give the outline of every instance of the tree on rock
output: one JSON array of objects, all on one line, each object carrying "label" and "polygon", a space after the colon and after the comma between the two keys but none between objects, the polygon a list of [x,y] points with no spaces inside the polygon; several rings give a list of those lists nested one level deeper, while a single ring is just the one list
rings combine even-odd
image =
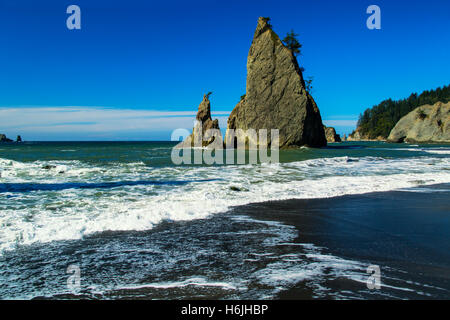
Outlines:
[{"label": "tree on rock", "polygon": [[295,56],[297,56],[302,53],[301,52],[300,50],[302,46],[298,40],[298,38],[297,40],[298,34],[295,34],[294,30],[291,30],[291,32],[288,32],[285,38],[282,40],[285,46],[290,49]]},{"label": "tree on rock", "polygon": [[264,17],[262,18],[265,23],[266,23],[269,28],[272,28],[272,25],[270,24],[271,18],[269,17]]},{"label": "tree on rock", "polygon": [[314,78],[312,77],[307,77],[309,78],[305,80],[306,90],[310,93],[312,92],[313,88],[313,87],[312,83]]}]

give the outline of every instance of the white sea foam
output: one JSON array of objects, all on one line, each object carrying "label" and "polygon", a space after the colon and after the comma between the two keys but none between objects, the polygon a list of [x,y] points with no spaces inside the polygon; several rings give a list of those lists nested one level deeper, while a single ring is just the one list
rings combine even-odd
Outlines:
[{"label": "white sea foam", "polygon": [[[237,275],[224,281],[214,281],[203,276],[192,276],[188,278],[175,281],[163,281],[147,283],[127,284],[122,284],[102,289],[96,287],[98,293],[114,292],[126,290],[135,291],[145,289],[166,290],[190,287],[194,290],[202,290],[206,287],[215,287],[222,290],[230,291],[226,294],[237,294],[251,290],[250,287],[256,284],[265,288],[264,290],[252,293],[252,298],[265,299],[274,298],[277,293],[302,281],[308,281],[310,286],[315,286],[315,295],[319,297],[328,290],[321,284],[326,280],[341,277],[362,281],[367,278],[366,265],[355,261],[343,259],[327,254],[322,253],[322,248],[309,243],[298,243],[292,242],[298,237],[298,232],[295,227],[276,221],[257,220],[244,216],[233,216],[232,219],[238,222],[258,224],[263,226],[256,231],[241,231],[247,234],[258,233],[268,235],[262,244],[264,251],[248,252],[248,259],[243,259],[247,263],[257,263],[265,267],[244,276]],[[289,254],[280,254],[276,248],[281,245],[289,245],[302,246],[304,250],[296,250]],[[238,235],[239,231],[235,231],[234,236]],[[195,289],[191,287],[204,287]],[[266,241],[269,237],[272,241]]]},{"label": "white sea foam", "polygon": [[[404,151],[415,152],[427,153],[432,154],[438,154],[445,155],[450,154],[450,148],[441,147],[439,148],[372,148],[372,150],[379,150],[396,151],[400,152]],[[415,146],[410,146],[413,147]]]},{"label": "white sea foam", "polygon": [[234,285],[229,283],[223,282],[211,282],[206,279],[202,277],[195,277],[193,278],[189,278],[183,281],[179,281],[158,283],[141,284],[125,286],[120,286],[113,288],[116,290],[132,290],[152,288],[157,289],[168,289],[184,287],[192,286],[211,287],[219,287],[226,290],[235,290],[238,288]]},{"label": "white sea foam", "polygon": [[450,150],[448,149],[427,149],[423,151],[426,151],[424,152],[435,154],[450,154]]},{"label": "white sea foam", "polygon": [[[281,164],[210,167],[150,167],[142,163],[120,163],[98,166],[80,161],[19,162],[0,158],[0,187],[7,185],[21,188],[34,187],[26,192],[8,191],[0,192],[0,252],[21,245],[58,240],[79,239],[86,235],[109,230],[147,230],[164,220],[174,221],[200,219],[215,213],[227,211],[231,206],[271,200],[322,198],[379,191],[385,191],[441,183],[450,183],[450,159],[446,157],[421,157],[405,159],[388,159],[373,157],[358,158],[341,157],[315,159]],[[135,182],[105,187],[89,187],[89,183],[104,183],[108,182]],[[79,188],[75,183],[86,183],[87,188]],[[233,191],[230,187],[239,187],[242,191]],[[45,184],[48,189],[38,189]],[[53,185],[59,188],[52,190]]]}]

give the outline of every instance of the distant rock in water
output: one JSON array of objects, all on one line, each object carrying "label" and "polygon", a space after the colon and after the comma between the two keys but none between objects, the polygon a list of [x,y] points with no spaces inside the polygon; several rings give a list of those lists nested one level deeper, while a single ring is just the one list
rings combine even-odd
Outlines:
[{"label": "distant rock in water", "polygon": [[[209,94],[204,95],[203,99],[198,108],[198,111],[196,117],[197,121],[193,129],[193,133],[189,136],[182,143],[177,146],[179,148],[188,148],[196,146],[200,146],[205,147],[209,145],[214,142],[216,138],[220,140],[222,145],[222,137],[220,133],[219,124],[218,119],[212,120],[211,115],[211,105],[209,99],[211,93],[207,93]],[[214,129],[219,136],[208,136],[206,131],[210,129]]]},{"label": "distant rock in water", "polygon": [[22,142],[22,139],[20,135],[18,135],[16,141],[17,142]]},{"label": "distant rock in water", "polygon": [[12,140],[8,138],[7,138],[5,134],[0,134],[0,142],[13,142],[13,140]]},{"label": "distant rock in water", "polygon": [[336,133],[335,128],[331,127],[328,127],[324,126],[325,134],[327,141],[327,142],[331,143],[336,142],[342,142],[339,134]]},{"label": "distant rock in water", "polygon": [[48,170],[56,168],[56,166],[54,165],[44,165],[42,168],[46,170]]},{"label": "distant rock in water", "polygon": [[400,119],[390,133],[388,138],[388,142],[450,142],[450,102],[443,104],[441,101],[433,105],[424,105],[415,109]]},{"label": "distant rock in water", "polygon": [[[285,148],[296,146],[302,146],[319,147],[326,146],[327,142],[319,110],[312,96],[307,92],[304,80],[296,58],[290,49],[284,46],[276,33],[272,30],[267,18],[260,17],[257,26],[247,60],[247,77],[246,92],[229,116],[225,143],[235,145],[239,138],[234,139],[230,133],[230,129],[256,130],[267,129],[268,133],[267,146],[271,145],[270,129],[279,129],[279,148]],[[257,145],[257,141],[252,142]]]}]

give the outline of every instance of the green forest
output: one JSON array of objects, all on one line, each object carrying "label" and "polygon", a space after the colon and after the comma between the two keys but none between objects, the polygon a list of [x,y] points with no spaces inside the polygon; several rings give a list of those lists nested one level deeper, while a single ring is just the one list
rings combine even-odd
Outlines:
[{"label": "green forest", "polygon": [[445,103],[450,101],[450,85],[449,85],[432,90],[426,90],[419,95],[416,93],[411,94],[408,98],[396,101],[389,99],[383,101],[377,105],[365,110],[363,114],[360,114],[357,125],[360,129],[360,134],[370,139],[374,139],[380,136],[384,138],[387,138],[390,132],[399,120],[404,116],[419,106],[427,104],[433,105],[437,102],[441,102]]}]

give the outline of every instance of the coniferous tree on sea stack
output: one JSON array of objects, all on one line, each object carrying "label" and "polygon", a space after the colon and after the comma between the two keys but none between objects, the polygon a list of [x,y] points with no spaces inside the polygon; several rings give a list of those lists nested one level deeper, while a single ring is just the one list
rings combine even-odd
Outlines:
[{"label": "coniferous tree on sea stack", "polygon": [[295,33],[294,30],[291,30],[291,31],[287,33],[286,37],[282,40],[285,46],[291,50],[295,56],[297,56],[301,54],[301,50],[302,46],[298,40],[298,38],[297,40],[298,34]]},{"label": "coniferous tree on sea stack", "polygon": [[[293,29],[290,30],[282,41],[285,46],[289,49],[291,50],[295,57],[296,56],[301,55],[301,51],[302,45],[298,40],[297,38],[299,35],[295,33]],[[309,77],[309,79],[305,81],[307,91],[310,92],[312,91],[312,85],[313,77]],[[301,73],[305,72],[305,68],[304,67],[300,67]]]}]

